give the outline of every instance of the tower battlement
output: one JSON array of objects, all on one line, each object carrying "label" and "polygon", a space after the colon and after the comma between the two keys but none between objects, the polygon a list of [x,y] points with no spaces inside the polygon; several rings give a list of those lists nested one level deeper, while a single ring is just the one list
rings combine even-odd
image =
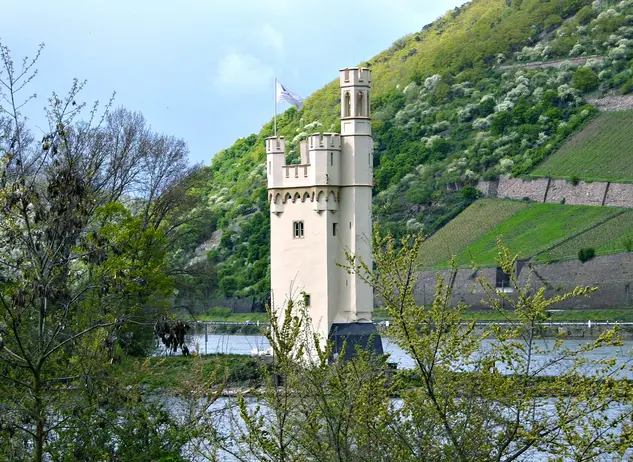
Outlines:
[{"label": "tower battlement", "polygon": [[316,133],[308,136],[308,144],[309,150],[341,150],[341,139],[340,134],[336,133]]},{"label": "tower battlement", "polygon": [[344,68],[340,70],[340,87],[343,88],[352,86],[359,87],[371,87],[371,71],[367,68],[351,67],[353,68]]},{"label": "tower battlement", "polygon": [[281,153],[285,153],[285,136],[274,137],[276,136],[273,136],[266,138],[266,154]]}]

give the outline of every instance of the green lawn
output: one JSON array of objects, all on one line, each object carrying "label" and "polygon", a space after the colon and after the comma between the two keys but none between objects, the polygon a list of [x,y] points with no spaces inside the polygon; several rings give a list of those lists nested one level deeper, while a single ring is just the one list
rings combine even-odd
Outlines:
[{"label": "green lawn", "polygon": [[[553,322],[584,322],[588,321],[603,322],[607,321],[612,322],[633,322],[633,308],[629,309],[615,309],[593,310],[572,310],[550,311],[550,320]],[[504,313],[489,311],[473,311],[463,313],[463,319],[471,321],[502,321],[510,319],[516,319],[513,312]]]},{"label": "green lawn", "polygon": [[229,308],[217,307],[209,309],[206,313],[196,314],[195,317],[190,317],[191,320],[200,321],[213,321],[236,322],[241,322],[250,321],[254,322],[258,321],[265,322],[269,321],[269,317],[267,313],[232,313]]},{"label": "green lawn", "polygon": [[595,249],[597,255],[611,254],[631,251],[633,246],[633,210],[626,212],[607,221],[605,223],[579,235],[549,250],[538,256],[537,261],[553,261],[571,259],[577,258],[580,249],[590,247]]},{"label": "green lawn", "polygon": [[543,177],[549,174],[555,178],[568,178],[572,176],[593,181],[633,181],[633,111],[616,111],[614,112],[605,112],[592,121],[580,132],[563,145],[561,149],[547,159],[533,171],[531,175]]},{"label": "green lawn", "polygon": [[447,260],[452,255],[457,254],[469,245],[475,242],[483,235],[520,210],[527,208],[531,204],[523,202],[495,199],[482,199],[475,202],[436,233],[422,243],[420,251],[420,260],[423,267],[433,267]]},{"label": "green lawn", "polygon": [[250,383],[255,383],[261,381],[261,365],[256,358],[246,355],[222,354],[196,356],[176,356],[141,358],[125,358],[121,363],[114,365],[114,372],[125,382],[134,382],[140,378],[140,384],[150,390],[156,390],[177,389],[186,381],[197,379],[192,373],[196,365],[202,366],[206,379],[216,374],[218,381],[226,379],[227,385],[236,384],[244,385]]},{"label": "green lawn", "polygon": [[[497,250],[496,241],[498,236],[502,237],[504,243],[514,253],[518,253],[523,258],[531,257],[556,243],[570,237],[611,216],[618,213],[622,209],[607,207],[575,206],[556,204],[532,204],[528,207],[520,210],[491,230],[487,232],[457,254],[456,259],[458,265],[463,266],[471,265],[473,261],[479,266],[496,266]],[[448,262],[448,255],[444,261]]]}]

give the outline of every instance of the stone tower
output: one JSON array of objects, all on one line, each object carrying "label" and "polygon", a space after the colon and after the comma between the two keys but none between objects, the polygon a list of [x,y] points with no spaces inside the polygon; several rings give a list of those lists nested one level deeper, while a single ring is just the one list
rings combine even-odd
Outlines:
[{"label": "stone tower", "polygon": [[[341,134],[334,133],[314,134],[301,144],[301,164],[286,165],[285,141],[283,137],[270,137],[266,141],[268,186],[271,218],[271,283],[273,306],[279,310],[289,298],[303,302],[311,319],[313,331],[335,342],[335,351],[340,350],[343,340],[382,353],[382,343],[372,322],[373,302],[372,288],[336,264],[346,263],[345,250],[371,264],[371,223],[373,146],[370,118],[370,102],[371,74],[368,68],[348,68],[340,70],[341,103]],[[348,355],[354,351],[349,346],[346,351]]]}]

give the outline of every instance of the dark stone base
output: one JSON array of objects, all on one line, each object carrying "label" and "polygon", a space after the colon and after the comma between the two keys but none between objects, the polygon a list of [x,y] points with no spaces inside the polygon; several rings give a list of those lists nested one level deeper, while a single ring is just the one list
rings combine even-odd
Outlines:
[{"label": "dark stone base", "polygon": [[377,355],[384,355],[381,337],[374,323],[334,323],[331,327],[328,337],[329,341],[333,342],[333,349],[332,353],[335,357],[339,355],[345,346],[345,360],[350,359],[356,356],[356,349],[358,345],[363,350],[372,352]]}]

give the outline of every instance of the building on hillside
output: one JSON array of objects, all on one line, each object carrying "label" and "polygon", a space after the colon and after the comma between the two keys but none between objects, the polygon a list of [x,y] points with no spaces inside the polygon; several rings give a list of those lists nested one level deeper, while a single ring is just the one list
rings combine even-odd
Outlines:
[{"label": "building on hillside", "polygon": [[[371,132],[370,109],[371,74],[368,68],[348,68],[340,70],[341,103],[341,133],[315,133],[300,144],[300,164],[286,165],[285,137],[270,137],[266,141],[268,186],[271,218],[271,289],[274,308],[281,313],[289,299],[303,303],[311,319],[313,331],[334,342],[335,350],[340,350],[344,339],[350,344],[358,344],[382,354],[382,342],[372,321],[373,303],[373,288],[336,264],[346,262],[345,250],[371,265],[373,157],[373,142]],[[348,355],[355,349],[347,347]]]}]

